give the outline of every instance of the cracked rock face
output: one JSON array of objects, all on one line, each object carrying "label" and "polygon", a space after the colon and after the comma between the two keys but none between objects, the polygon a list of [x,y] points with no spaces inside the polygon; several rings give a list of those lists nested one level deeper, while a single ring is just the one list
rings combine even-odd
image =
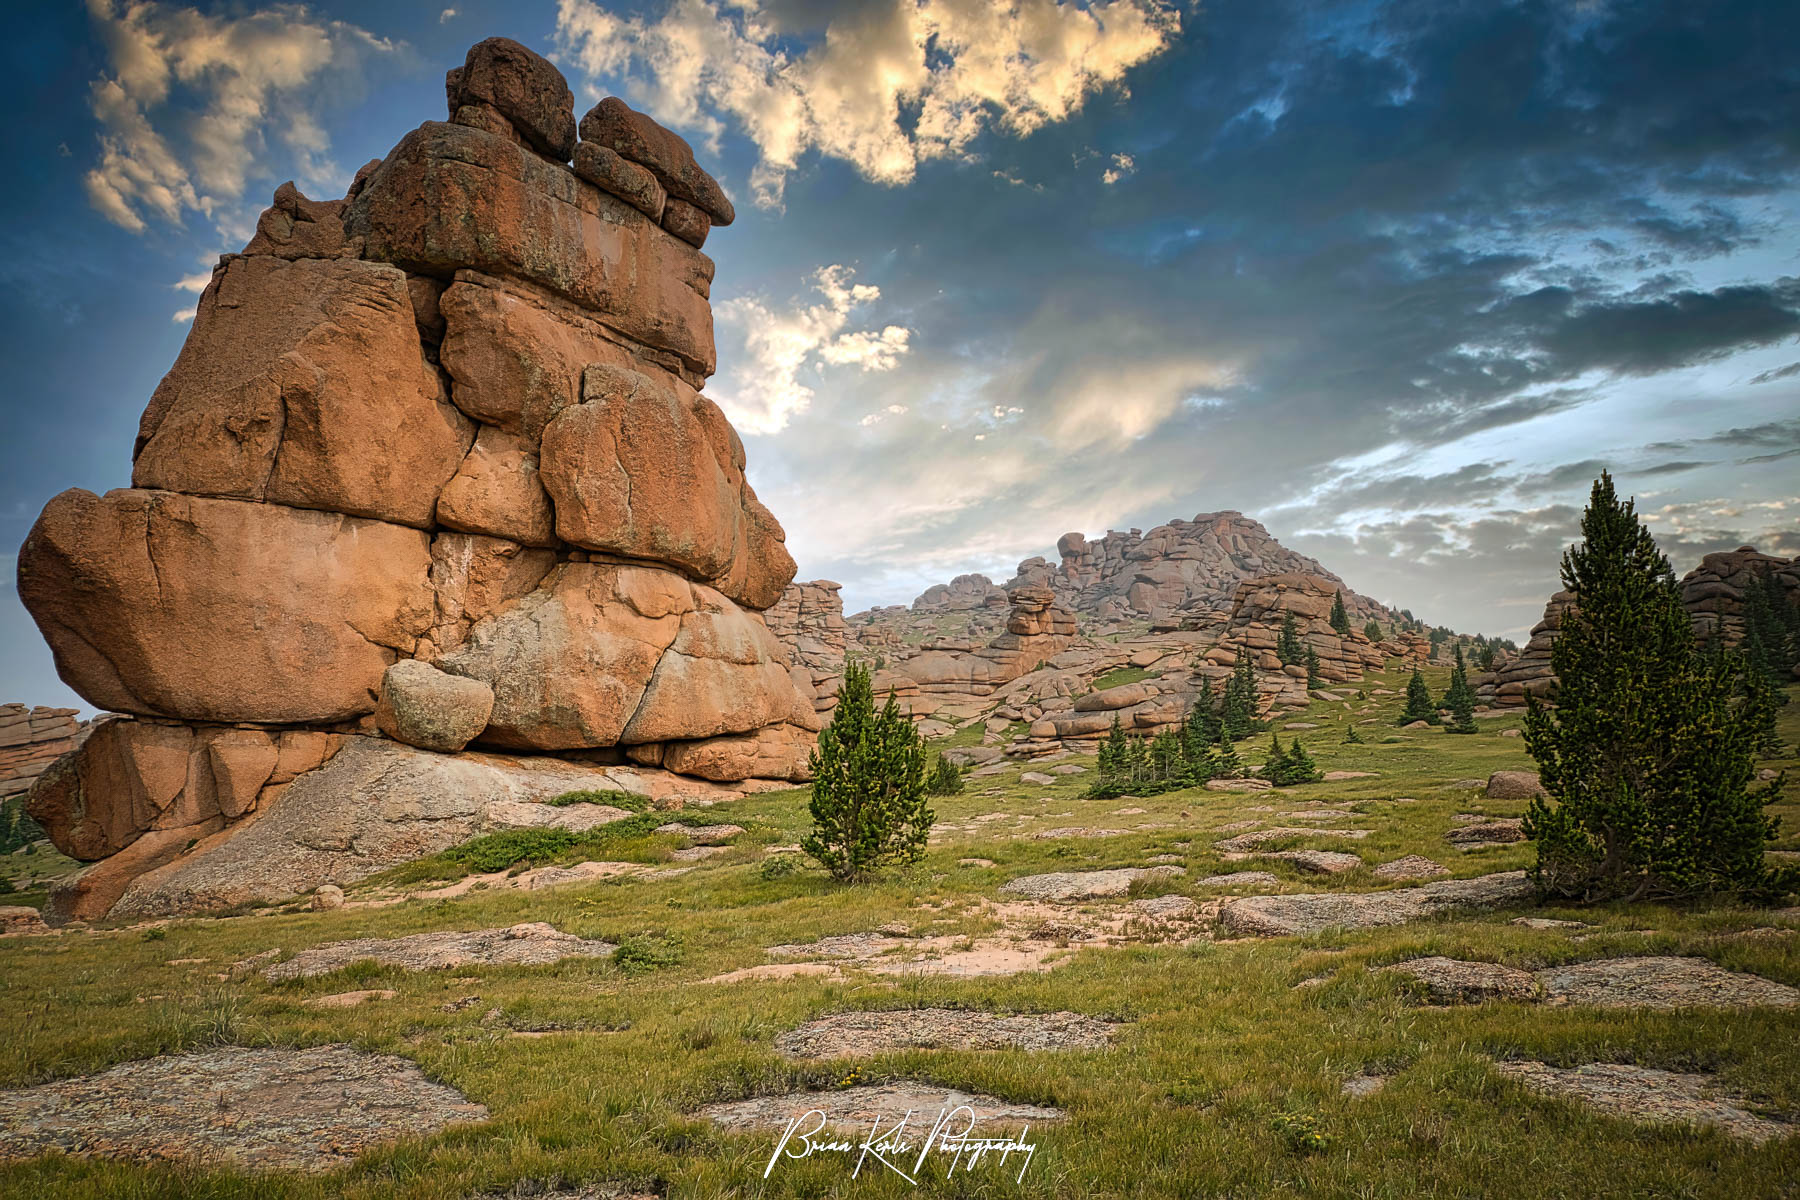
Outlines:
[{"label": "cracked rock face", "polygon": [[322,1171],[342,1166],[366,1150],[403,1137],[430,1134],[454,1123],[486,1120],[488,1110],[445,1085],[432,1082],[409,1059],[361,1053],[341,1044],[297,1050],[229,1047],[127,1063],[98,1074],[0,1093],[0,1160],[28,1157],[52,1151],[149,1162],[178,1159],[256,1170]]},{"label": "cracked rock face", "polygon": [[1535,1091],[1574,1100],[1612,1116],[1651,1124],[1712,1126],[1731,1136],[1757,1144],[1792,1134],[1794,1127],[1756,1116],[1747,1109],[1748,1099],[1719,1087],[1711,1075],[1679,1073],[1627,1064],[1595,1063],[1566,1069],[1536,1061],[1495,1063],[1495,1070]]},{"label": "cracked rock face", "polygon": [[[780,599],[795,570],[781,526],[747,483],[744,444],[703,388],[714,367],[710,259],[697,248],[712,226],[731,223],[731,204],[681,139],[617,101],[602,102],[578,131],[571,92],[556,66],[519,43],[498,37],[477,44],[447,79],[448,122],[428,122],[359,173],[343,199],[313,200],[284,184],[243,253],[225,256],[201,296],[184,346],[141,418],[129,487],[99,495],[72,489],[50,500],[19,553],[20,595],[52,649],[60,676],[95,706],[157,724],[92,740],[29,801],[65,853],[106,862],[58,911],[100,917],[131,881],[167,870],[277,804],[283,782],[270,760],[290,733],[390,739],[451,756],[470,747],[603,758],[720,783],[803,780],[817,718],[817,680],[800,675],[759,614]],[[236,727],[276,748],[229,747],[209,726]],[[221,747],[210,764],[177,744],[184,736]],[[182,758],[205,768],[174,784]]]}]

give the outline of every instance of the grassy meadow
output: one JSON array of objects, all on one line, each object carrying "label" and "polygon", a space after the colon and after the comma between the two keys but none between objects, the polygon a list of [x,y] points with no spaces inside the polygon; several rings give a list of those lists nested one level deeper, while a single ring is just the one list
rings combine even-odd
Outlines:
[{"label": "grassy meadow", "polygon": [[[673,878],[628,877],[538,891],[477,888],[460,897],[313,913],[292,905],[231,917],[0,940],[0,1087],[28,1086],[158,1054],[218,1044],[301,1046],[335,1042],[406,1057],[491,1110],[491,1121],[395,1144],[326,1175],[264,1174],[56,1156],[0,1164],[0,1197],[462,1200],[531,1180],[616,1183],[673,1197],[978,1196],[1085,1197],[1768,1197],[1800,1194],[1800,1136],[1753,1147],[1709,1130],[1639,1126],[1528,1091],[1490,1068],[1490,1059],[1625,1063],[1715,1074],[1766,1116],[1800,1121],[1800,1010],[1646,1012],[1500,1003],[1434,1009],[1376,966],[1432,953],[1529,967],[1632,954],[1689,954],[1800,987],[1800,935],[1737,937],[1784,921],[1762,911],[1646,905],[1531,910],[1598,926],[1585,937],[1512,925],[1513,909],[1384,929],[1277,939],[1087,948],[1072,942],[1054,970],[1003,977],[873,976],[703,983],[713,975],[769,962],[765,948],[900,923],[915,932],[981,935],[991,923],[976,903],[1019,875],[1140,865],[1170,855],[1188,872],[1146,890],[1211,897],[1196,881],[1220,871],[1269,870],[1292,892],[1389,888],[1369,868],[1411,853],[1434,858],[1459,878],[1527,866],[1529,843],[1465,851],[1444,840],[1459,815],[1519,816],[1525,803],[1485,800],[1478,785],[1495,769],[1531,767],[1514,716],[1481,719],[1477,735],[1396,729],[1406,676],[1395,670],[1291,716],[1322,771],[1371,771],[1371,777],[1253,793],[1186,790],[1147,798],[1083,799],[1092,773],[1033,787],[1015,766],[933,802],[943,828],[921,863],[852,889],[767,848],[796,843],[809,824],[805,789],[770,793],[682,816],[744,825],[731,850]],[[690,1114],[704,1103],[841,1083],[856,1068],[862,1081],[911,1078],[1068,1110],[1067,1121],[1032,1128],[1039,1149],[1021,1183],[1010,1170],[907,1181],[850,1169],[839,1157],[783,1163],[763,1179],[773,1135],[724,1133]],[[932,1006],[1014,1012],[1076,1011],[1126,1022],[1106,1051],[897,1051],[861,1061],[794,1062],[773,1051],[775,1035],[823,1013]],[[273,948],[525,921],[615,942],[628,949],[614,960],[414,973],[366,964],[293,984],[228,976],[230,963]],[[1366,867],[1326,878],[1271,861],[1228,863],[1211,847],[1235,821],[1294,825],[1280,815],[1315,800],[1350,806],[1337,825],[1370,830],[1364,841],[1298,837],[1283,845],[1355,852]],[[636,819],[613,835],[534,851],[533,863],[602,859],[663,863],[684,840]],[[349,899],[469,873],[470,862],[444,854],[353,890]],[[1782,803],[1779,848],[1800,850],[1800,762],[1791,760]],[[306,1008],[307,999],[362,987],[393,989],[396,998],[337,1011]],[[1343,1095],[1344,1080],[1367,1072],[1390,1077],[1371,1097]],[[1800,743],[1800,702],[1782,711],[1782,740]],[[1263,760],[1265,733],[1239,747],[1247,763]],[[1063,827],[1100,836],[1033,837]],[[1448,671],[1427,673],[1440,694]],[[1354,723],[1365,743],[1343,744]]]}]

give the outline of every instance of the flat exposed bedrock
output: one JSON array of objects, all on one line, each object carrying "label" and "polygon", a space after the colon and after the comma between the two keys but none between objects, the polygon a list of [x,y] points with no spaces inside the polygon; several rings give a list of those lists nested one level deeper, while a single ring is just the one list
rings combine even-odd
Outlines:
[{"label": "flat exposed bedrock", "polygon": [[0,1161],[56,1152],[147,1162],[186,1160],[247,1170],[323,1171],[342,1166],[366,1150],[404,1138],[430,1135],[452,1124],[487,1120],[487,1110],[446,1085],[428,1080],[414,1062],[393,1056],[364,1054],[341,1044],[302,1049],[228,1047],[126,1063],[101,1073],[0,1093]]}]

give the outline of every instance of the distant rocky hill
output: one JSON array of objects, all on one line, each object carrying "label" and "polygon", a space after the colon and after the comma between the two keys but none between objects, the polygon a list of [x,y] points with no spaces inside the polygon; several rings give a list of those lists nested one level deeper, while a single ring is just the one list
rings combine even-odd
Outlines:
[{"label": "distant rocky hill", "polygon": [[1227,509],[1172,521],[1149,530],[1110,531],[1094,540],[1079,532],[1065,533],[1057,542],[1058,564],[1038,555],[1020,562],[1013,578],[1001,586],[982,574],[968,574],[924,590],[907,609],[897,606],[867,610],[850,617],[852,623],[918,627],[917,617],[931,617],[931,633],[976,637],[1000,631],[1012,606],[1011,594],[1024,587],[1050,588],[1058,605],[1072,611],[1091,632],[1121,623],[1148,621],[1150,628],[1168,631],[1217,623],[1230,615],[1241,582],[1276,575],[1301,575],[1325,581],[1342,592],[1348,613],[1358,628],[1371,619],[1391,624],[1399,616],[1394,610],[1356,592],[1316,560],[1282,546],[1260,522]]}]

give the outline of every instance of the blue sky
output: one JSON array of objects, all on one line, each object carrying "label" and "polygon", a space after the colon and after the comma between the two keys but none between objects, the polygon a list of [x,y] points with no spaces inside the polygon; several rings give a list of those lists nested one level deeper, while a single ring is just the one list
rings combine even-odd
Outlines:
[{"label": "blue sky", "polygon": [[685,134],[738,202],[739,221],[713,234],[721,370],[709,388],[744,433],[757,489],[786,526],[803,576],[840,579],[850,608],[906,601],[929,584],[974,569],[1004,581],[1021,557],[1051,553],[1056,538],[1236,507],[1374,596],[1457,628],[1516,636],[1536,620],[1593,474],[1610,465],[1680,568],[1740,542],[1800,554],[1800,99],[1800,8],[1780,3],[1363,3],[897,0],[653,0],[649,3],[200,5],[95,1],[9,12],[5,55],[7,196],[0,273],[8,383],[0,402],[0,700],[70,701],[12,587],[13,554],[46,498],[64,488],[125,486],[136,418],[186,335],[185,316],[217,255],[241,247],[274,187],[292,177],[311,196],[339,195],[355,169],[443,110],[442,75],[476,39],[504,33],[553,57],[569,76],[580,109],[616,92]]}]

